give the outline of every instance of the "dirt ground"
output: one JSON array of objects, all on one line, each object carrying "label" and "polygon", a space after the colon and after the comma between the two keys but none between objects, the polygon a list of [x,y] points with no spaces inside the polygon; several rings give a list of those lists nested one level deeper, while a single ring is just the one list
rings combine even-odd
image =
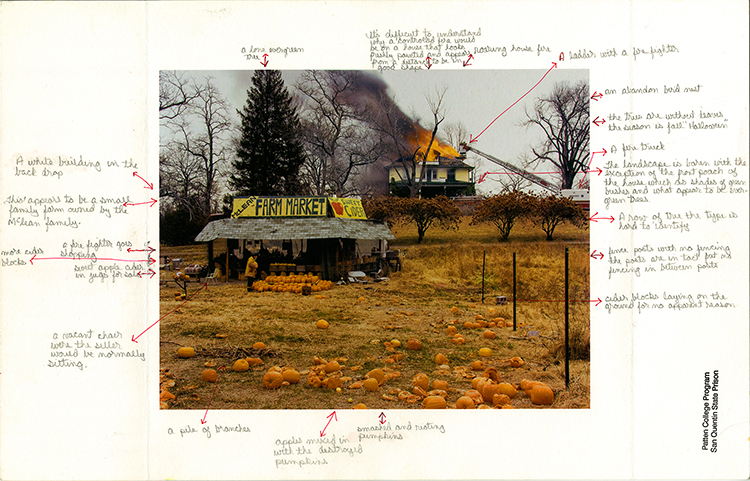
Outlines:
[{"label": "dirt ground", "polygon": [[[449,387],[431,393],[445,398],[450,409],[462,395],[472,395],[472,380],[483,375],[514,386],[519,393],[510,400],[513,408],[588,408],[590,395],[588,350],[589,302],[571,302],[571,341],[579,359],[570,360],[570,385],[566,390],[564,365],[561,254],[567,245],[575,268],[571,270],[571,298],[580,301],[588,298],[588,235],[572,233],[568,245],[531,241],[486,246],[479,243],[463,243],[459,250],[450,238],[454,260],[447,259],[446,245],[435,239],[433,245],[407,246],[403,271],[390,274],[388,281],[339,285],[307,296],[284,292],[247,292],[244,282],[210,283],[206,288],[192,279],[186,300],[174,298],[180,290],[173,281],[161,286],[160,348],[162,409],[205,409],[210,399],[212,409],[345,409],[360,404],[372,409],[422,408],[423,392],[414,389],[413,378],[421,372],[429,378],[428,392],[433,389],[432,381],[447,381]],[[519,252],[518,268],[524,277],[518,297],[555,302],[518,302],[516,330],[499,320],[513,321],[513,304],[497,305],[494,297],[502,292],[511,299],[510,252]],[[552,405],[535,405],[518,385],[525,379],[545,382],[555,394]],[[265,389],[262,378],[273,367],[294,369],[301,374],[299,383],[287,383],[276,389]],[[374,392],[360,386],[373,369],[381,369],[385,377]],[[232,370],[235,360],[258,357],[264,363],[241,373]],[[164,249],[200,259],[200,246]],[[204,369],[216,369],[219,382],[212,383],[201,380]],[[321,380],[331,376],[330,388],[309,385],[311,376]],[[182,346],[195,348],[195,357],[179,358],[177,352]],[[482,304],[482,262],[494,267],[485,270],[485,300]],[[324,365],[335,360],[340,368],[323,374]],[[421,342],[421,350],[406,347],[411,338]],[[520,356],[524,365],[514,368],[509,359]],[[452,329],[463,336],[464,344],[455,343]],[[328,322],[328,329],[316,327],[319,319]],[[449,362],[436,363],[437,354],[443,354]],[[481,348],[490,348],[489,356],[480,356]],[[172,272],[162,272],[162,279],[170,279]],[[488,400],[481,407],[493,407]]]}]

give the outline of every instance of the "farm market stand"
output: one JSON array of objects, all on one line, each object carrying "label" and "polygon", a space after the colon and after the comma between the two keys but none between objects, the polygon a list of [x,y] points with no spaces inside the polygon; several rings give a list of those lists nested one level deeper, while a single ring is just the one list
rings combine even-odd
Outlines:
[{"label": "farm market stand", "polygon": [[[394,253],[388,254],[387,242],[395,238],[385,223],[367,219],[360,200],[324,197],[234,197],[231,217],[210,221],[194,240],[208,243],[208,265],[220,268],[224,276],[240,277],[250,256],[254,257],[258,264],[258,273],[274,274],[289,273],[312,273],[325,280],[337,281],[351,271],[376,272],[389,265],[387,261]],[[213,257],[215,252],[225,251],[220,258]]]}]

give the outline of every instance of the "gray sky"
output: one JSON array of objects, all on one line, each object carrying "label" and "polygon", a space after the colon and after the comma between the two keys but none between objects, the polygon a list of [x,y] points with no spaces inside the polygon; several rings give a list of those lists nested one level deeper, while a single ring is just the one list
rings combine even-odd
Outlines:
[{"label": "gray sky", "polygon": [[[424,120],[423,126],[429,129],[432,116],[425,96],[447,87],[444,99],[446,110],[445,124],[461,122],[475,138],[501,113],[534,87],[526,96],[493,123],[472,146],[501,159],[519,166],[519,157],[542,139],[540,129],[521,125],[525,119],[524,108],[531,108],[536,98],[550,92],[555,83],[564,81],[572,84],[582,80],[588,80],[589,70],[568,70],[557,67],[544,76],[548,69],[528,70],[477,70],[470,68],[442,70],[435,68],[429,70],[409,71],[369,72],[384,80],[389,87],[389,93],[399,107],[408,115],[415,113]],[[215,84],[227,99],[234,110],[241,110],[245,103],[254,71],[196,71],[184,72],[197,77],[211,75]],[[471,153],[468,162],[477,166],[476,175],[477,180],[484,172],[503,172],[502,167],[480,158],[473,162]],[[499,175],[489,175],[485,181],[477,186],[479,193],[488,194],[495,193],[501,185],[495,180]],[[299,71],[282,71],[282,76],[291,93]],[[541,166],[534,171],[550,171],[550,167]]]}]

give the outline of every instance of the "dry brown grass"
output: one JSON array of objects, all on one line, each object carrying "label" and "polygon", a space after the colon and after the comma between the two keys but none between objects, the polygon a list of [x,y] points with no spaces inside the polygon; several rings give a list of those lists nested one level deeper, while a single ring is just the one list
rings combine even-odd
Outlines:
[{"label": "dry brown grass", "polygon": [[[495,367],[504,381],[516,383],[525,378],[547,382],[557,394],[553,408],[589,408],[589,365],[587,355],[571,362],[571,388],[565,389],[563,363],[556,346],[562,341],[563,304],[559,302],[519,302],[517,313],[520,329],[494,327],[496,339],[483,338],[483,329],[465,329],[462,324],[480,314],[489,319],[497,317],[512,319],[512,305],[494,306],[495,295],[512,296],[512,253],[517,251],[518,299],[562,300],[563,257],[566,244],[570,247],[571,299],[588,299],[588,231],[568,232],[568,243],[546,243],[543,232],[514,230],[509,243],[499,244],[489,228],[464,223],[459,232],[429,231],[423,244],[414,246],[407,228],[396,229],[397,243],[406,251],[402,270],[385,283],[339,286],[322,293],[325,299],[286,293],[247,293],[244,283],[211,285],[160,322],[161,365],[176,382],[169,390],[177,397],[168,403],[172,409],[205,409],[216,387],[211,409],[347,409],[360,402],[374,409],[420,408],[422,404],[384,399],[400,390],[412,390],[411,378],[419,372],[450,382],[449,405],[471,386],[471,378],[482,373],[468,369],[470,363],[481,358],[488,367]],[[327,360],[339,359],[345,380],[342,392],[306,386],[307,372],[313,364],[314,355]],[[273,365],[290,366],[303,373],[301,383],[272,390],[262,388],[261,376]],[[376,367],[399,376],[385,382],[375,393],[346,387]],[[578,348],[588,345],[589,303],[574,303],[570,317],[580,334],[576,334]],[[265,361],[264,366],[240,374],[230,371],[234,361],[252,351]],[[200,376],[206,362],[229,368],[222,372],[218,385],[202,382]],[[162,316],[180,305],[174,298],[176,286],[161,287]],[[394,350],[404,354],[404,360],[394,363],[385,362],[392,353],[383,343],[398,338],[404,345]],[[199,246],[186,249],[170,248],[170,252],[200,260],[205,251]],[[176,351],[179,346],[191,346],[203,354],[190,359],[177,359]],[[467,339],[464,345],[454,344],[446,331],[453,324]],[[537,408],[521,392],[513,401],[515,408]],[[433,360],[438,352],[450,358],[450,369],[440,370]],[[486,251],[485,304],[481,304],[482,258]],[[406,341],[412,337],[422,340],[421,351],[406,350]],[[520,355],[527,363],[520,368],[510,368],[507,358]],[[480,358],[476,352],[482,347],[492,348],[492,357]],[[316,329],[316,320],[325,318],[330,324],[329,330]],[[254,352],[250,347],[259,340],[266,344],[267,351]],[[189,294],[198,289],[198,284],[189,284]],[[540,336],[526,337],[528,331],[538,331]]]}]

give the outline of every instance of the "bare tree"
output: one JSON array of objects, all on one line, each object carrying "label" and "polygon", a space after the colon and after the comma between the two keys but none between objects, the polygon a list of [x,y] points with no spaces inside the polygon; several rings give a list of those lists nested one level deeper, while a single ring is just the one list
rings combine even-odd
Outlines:
[{"label": "bare tree", "polygon": [[589,155],[589,86],[587,81],[582,81],[572,86],[567,83],[557,83],[549,96],[538,98],[531,114],[526,112],[528,120],[524,124],[528,126],[535,125],[542,129],[545,139],[539,146],[532,148],[533,160],[539,163],[548,161],[554,165],[559,172],[562,180],[561,189],[572,189],[576,175],[587,168],[586,162]]},{"label": "bare tree", "polygon": [[462,143],[468,143],[469,139],[469,131],[461,121],[458,122],[448,123],[443,130],[443,133],[445,137],[445,141],[452,145],[456,151],[460,151]]},{"label": "bare tree", "polygon": [[160,190],[159,195],[163,199],[160,203],[160,208],[164,210],[184,210],[188,213],[190,220],[194,219],[201,210],[201,191],[200,187],[202,175],[200,162],[196,158],[172,144],[161,149],[159,169],[160,173]]},{"label": "bare tree", "polygon": [[175,117],[167,119],[166,126],[172,130],[174,136],[165,148],[173,153],[162,158],[179,159],[178,163],[193,174],[197,168],[201,178],[192,177],[194,190],[200,193],[199,211],[201,216],[206,217],[212,213],[217,204],[217,180],[231,151],[228,138],[235,127],[230,118],[228,104],[213,83],[211,77],[206,77],[204,82],[199,84],[193,79],[188,79],[187,85],[194,85],[194,96],[187,105]]},{"label": "bare tree", "polygon": [[297,89],[302,95],[304,102],[302,117],[305,135],[304,139],[308,157],[303,169],[303,174],[313,194],[322,195],[329,193],[339,196],[358,193],[358,187],[353,178],[362,168],[375,162],[383,152],[379,143],[375,142],[368,127],[364,121],[366,108],[361,100],[358,85],[363,74],[357,71],[325,71],[309,70],[301,74],[296,84]]},{"label": "bare tree", "polygon": [[159,103],[160,119],[172,120],[182,115],[189,107],[194,99],[199,95],[201,88],[192,78],[186,78],[174,71],[160,71],[159,76],[160,81],[159,86]]},{"label": "bare tree", "polygon": [[408,189],[409,197],[418,197],[426,174],[426,163],[432,152],[440,125],[445,119],[444,96],[448,88],[443,88],[426,97],[429,106],[432,114],[432,130],[427,130],[407,117],[395,104],[391,98],[382,97],[376,102],[377,112],[372,121],[373,128],[379,133],[381,140],[388,145],[390,154],[396,157],[395,163],[396,167],[395,171],[399,181],[405,184]]}]

